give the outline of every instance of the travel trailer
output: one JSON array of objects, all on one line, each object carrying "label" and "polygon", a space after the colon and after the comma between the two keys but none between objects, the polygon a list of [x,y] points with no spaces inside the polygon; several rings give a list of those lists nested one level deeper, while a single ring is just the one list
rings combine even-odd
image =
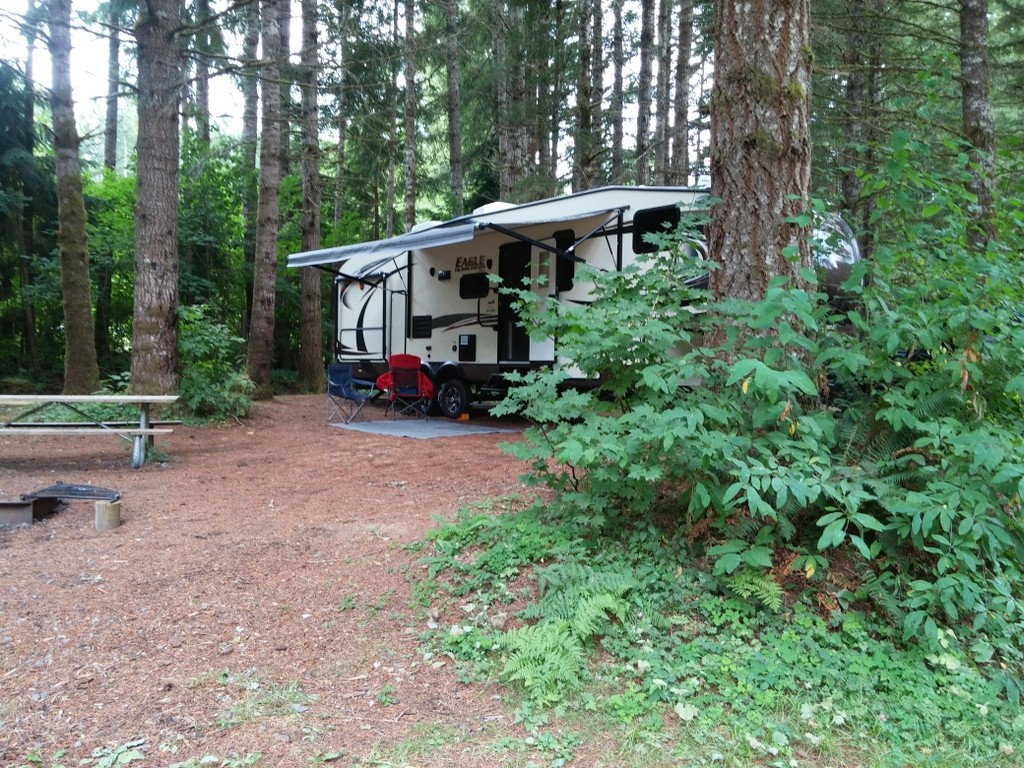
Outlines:
[{"label": "travel trailer", "polygon": [[578,264],[585,263],[602,270],[621,270],[642,253],[655,250],[644,235],[674,229],[685,209],[699,210],[708,190],[682,187],[605,187],[521,205],[495,203],[450,221],[420,225],[409,233],[383,240],[294,254],[287,259],[290,267],[318,266],[335,273],[335,354],[338,361],[354,363],[357,377],[372,379],[387,369],[386,359],[395,352],[417,355],[434,386],[435,404],[446,417],[457,418],[475,398],[496,399],[507,389],[507,372],[572,364],[560,358],[553,338],[532,338],[520,322],[512,298],[498,291],[499,285],[524,286],[563,302],[588,303],[591,285],[575,278]]}]

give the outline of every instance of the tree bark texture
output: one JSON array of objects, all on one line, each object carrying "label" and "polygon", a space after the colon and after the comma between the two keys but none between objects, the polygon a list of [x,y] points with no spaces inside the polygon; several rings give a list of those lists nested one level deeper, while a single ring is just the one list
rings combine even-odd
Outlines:
[{"label": "tree bark texture", "polygon": [[591,12],[590,2],[578,4],[579,51],[577,58],[577,78],[576,95],[577,109],[574,142],[574,156],[572,185],[573,191],[582,191],[594,186],[594,169],[591,164],[598,149],[594,134],[594,115],[593,108],[595,101],[593,71],[593,40],[592,27],[594,18]]},{"label": "tree bark texture", "polygon": [[404,73],[405,88],[404,119],[405,158],[405,219],[406,231],[410,231],[416,222],[416,149],[417,145],[416,128],[417,96],[416,92],[415,17],[416,0],[405,0]]},{"label": "tree bark texture", "polygon": [[688,104],[689,106],[690,60],[693,36],[693,0],[680,0],[680,7],[677,20],[677,30],[678,38],[674,85],[675,90],[671,156],[668,182],[673,185],[685,185],[689,182]]},{"label": "tree bark texture", "polygon": [[645,186],[650,180],[650,159],[651,143],[650,128],[652,97],[654,28],[655,24],[655,0],[641,0],[640,65],[638,84],[638,108],[636,146],[636,184]]},{"label": "tree bark texture", "polygon": [[294,112],[291,93],[294,75],[290,62],[291,28],[291,2],[284,0],[279,0],[278,15],[279,46],[277,55],[278,77],[281,92],[279,114],[283,121],[280,140],[281,164],[281,178],[288,176],[291,172],[290,133],[289,129]]},{"label": "tree bark texture", "polygon": [[867,83],[864,64],[866,22],[864,0],[848,0],[847,6],[849,17],[845,49],[843,53],[843,62],[846,69],[846,85],[844,93],[845,113],[843,123],[844,144],[840,151],[842,171],[840,186],[844,209],[852,222],[860,203],[862,184],[855,170],[858,162],[856,147],[862,144],[864,135],[865,103],[867,96]]},{"label": "tree bark texture", "polygon": [[196,0],[195,5],[196,22],[201,26],[194,39],[195,49],[194,53],[195,63],[195,95],[194,114],[196,125],[197,138],[204,147],[209,147],[211,138],[210,129],[210,92],[209,88],[210,70],[210,54],[212,50],[212,37],[208,21],[210,14],[210,0]]},{"label": "tree bark texture", "polygon": [[243,223],[243,251],[246,300],[241,326],[242,337],[248,339],[251,325],[251,309],[253,301],[253,283],[255,267],[255,250],[258,201],[257,151],[258,145],[258,73],[256,65],[257,49],[260,37],[260,16],[258,2],[251,2],[243,10],[243,26],[244,30],[242,54],[244,69],[239,79],[239,86],[243,99],[242,132],[240,145],[244,178],[242,211]]},{"label": "tree bark texture", "polygon": [[967,188],[977,199],[973,217],[973,226],[968,233],[968,243],[973,249],[984,250],[989,239],[994,236],[994,207],[993,198],[995,141],[993,112],[989,86],[988,42],[989,37],[987,0],[960,0],[960,45],[963,131],[966,139],[971,145],[971,176]]},{"label": "tree bark texture", "polygon": [[277,262],[277,239],[279,223],[279,190],[282,171],[281,155],[282,133],[282,116],[281,112],[279,0],[261,0],[263,55],[261,78],[262,109],[258,208],[255,253],[253,300],[247,355],[247,373],[256,386],[255,397],[269,399],[272,395],[273,342],[275,321]]},{"label": "tree bark texture", "polygon": [[90,394],[97,389],[99,378],[92,311],[85,209],[79,152],[79,139],[76,127],[71,85],[71,41],[70,30],[71,0],[50,0],[49,8],[50,50],[52,69],[51,103],[57,184],[59,239],[65,339],[64,394]]},{"label": "tree bark texture", "polygon": [[178,0],[147,0],[140,3],[136,34],[138,49],[138,116],[135,261],[135,290],[132,343],[131,388],[135,394],[175,394],[178,388],[178,275],[177,234],[179,139],[180,59],[176,31],[180,25]]},{"label": "tree bark texture", "polygon": [[[301,219],[301,245],[303,252],[320,249],[321,204],[320,151],[318,124],[318,39],[317,30],[318,16],[316,0],[302,0],[302,47],[301,132],[302,144],[301,165],[303,188]],[[323,356],[321,288],[321,271],[311,266],[301,269],[299,386],[303,391],[318,392],[325,389],[325,374]]]},{"label": "tree bark texture", "polygon": [[664,184],[668,182],[670,121],[669,121],[671,97],[670,85],[672,81],[670,77],[672,58],[672,27],[670,23],[672,0],[660,0],[657,12],[657,53],[658,65],[656,81],[655,102],[654,159],[654,174],[653,179],[656,184]]},{"label": "tree bark texture", "polygon": [[447,118],[447,129],[451,190],[450,195],[452,216],[461,216],[464,211],[464,190],[462,152],[460,62],[458,36],[458,0],[445,0],[444,6],[446,39]]},{"label": "tree bark texture", "polygon": [[613,77],[610,103],[608,112],[611,129],[611,184],[621,184],[624,180],[624,136],[623,115],[625,58],[624,47],[623,12],[623,0],[612,0],[613,19],[612,40],[612,55]]},{"label": "tree bark texture", "polygon": [[117,155],[119,90],[120,92],[120,66],[119,62],[120,42],[119,28],[121,22],[119,9],[117,3],[111,2],[108,9],[109,36],[108,41],[108,76],[104,133],[104,166],[112,170],[116,169]]},{"label": "tree bark texture", "polygon": [[[810,88],[809,0],[765,0],[752,4],[717,1],[715,77],[710,108],[712,194],[724,201],[713,207],[708,238],[710,254],[723,268],[712,272],[712,288],[717,296],[732,296],[757,300],[763,297],[770,279],[781,274],[798,279],[799,268],[812,266],[806,230],[785,220],[808,211],[811,163],[809,124]],[[794,250],[790,256],[783,255],[786,248]]]},{"label": "tree bark texture", "polygon": [[[19,259],[19,274],[23,289],[21,303],[24,328],[24,342],[25,352],[29,359],[31,370],[38,374],[40,366],[35,324],[35,314],[33,302],[28,299],[28,288],[33,284],[33,271],[30,259]],[[35,122],[34,57],[36,34],[36,24],[25,24],[24,31],[26,42],[25,73],[25,125],[31,127],[24,132],[23,148],[30,157],[34,154],[35,142],[34,128]],[[34,252],[35,230],[35,203],[31,195],[23,194],[24,199],[20,212],[20,236],[22,252],[28,254]],[[28,0],[28,16],[34,19],[36,10],[35,0]],[[23,178],[21,184],[23,192],[26,184]]]}]

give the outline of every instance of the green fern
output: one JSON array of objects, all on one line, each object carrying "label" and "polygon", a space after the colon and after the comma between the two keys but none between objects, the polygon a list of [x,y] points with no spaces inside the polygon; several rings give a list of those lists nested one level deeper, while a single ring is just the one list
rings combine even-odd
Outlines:
[{"label": "green fern", "polygon": [[582,687],[586,670],[582,642],[566,622],[548,621],[511,630],[501,637],[499,643],[502,649],[508,656],[501,674],[503,680],[510,683],[519,683],[528,697],[537,705],[545,707],[554,705],[563,700],[566,694]]},{"label": "green fern", "polygon": [[737,595],[743,598],[753,598],[772,611],[779,611],[783,603],[783,588],[771,576],[762,571],[749,568],[745,568],[737,571],[726,579],[727,586]]},{"label": "green fern", "polygon": [[581,641],[598,634],[614,619],[624,620],[628,612],[629,604],[625,596],[640,584],[628,569],[597,568],[575,562],[566,562],[552,565],[537,571],[540,599],[526,608],[520,615],[527,620],[550,620],[566,622]]}]

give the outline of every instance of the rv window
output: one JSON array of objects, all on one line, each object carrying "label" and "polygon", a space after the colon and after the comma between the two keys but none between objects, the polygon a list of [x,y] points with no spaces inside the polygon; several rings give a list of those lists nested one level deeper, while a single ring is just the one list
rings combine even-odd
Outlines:
[{"label": "rv window", "polygon": [[460,279],[460,299],[479,299],[484,298],[490,293],[490,282],[488,278],[488,273],[473,273],[463,275]]},{"label": "rv window", "polygon": [[676,206],[664,206],[666,207],[655,208],[637,211],[633,218],[633,226],[632,249],[634,253],[652,253],[658,250],[657,246],[648,241],[647,235],[654,233],[669,233],[674,232],[680,220],[680,209]]}]

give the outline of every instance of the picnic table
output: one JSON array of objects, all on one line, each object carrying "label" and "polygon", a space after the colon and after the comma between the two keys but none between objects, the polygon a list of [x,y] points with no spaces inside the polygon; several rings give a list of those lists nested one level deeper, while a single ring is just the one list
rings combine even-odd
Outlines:
[{"label": "picnic table", "polygon": [[[150,410],[153,405],[171,405],[179,398],[172,395],[0,395],[0,414],[4,414],[11,409],[18,409],[13,416],[0,416],[0,435],[81,435],[114,434],[133,443],[132,466],[138,468],[144,464],[147,447],[151,447],[155,435],[173,433],[169,421],[151,422]],[[117,405],[128,414],[118,421],[99,418],[85,410],[90,405]],[[69,411],[76,416],[75,420],[56,421],[49,417],[59,410]],[[46,419],[38,418],[45,413]]]}]

